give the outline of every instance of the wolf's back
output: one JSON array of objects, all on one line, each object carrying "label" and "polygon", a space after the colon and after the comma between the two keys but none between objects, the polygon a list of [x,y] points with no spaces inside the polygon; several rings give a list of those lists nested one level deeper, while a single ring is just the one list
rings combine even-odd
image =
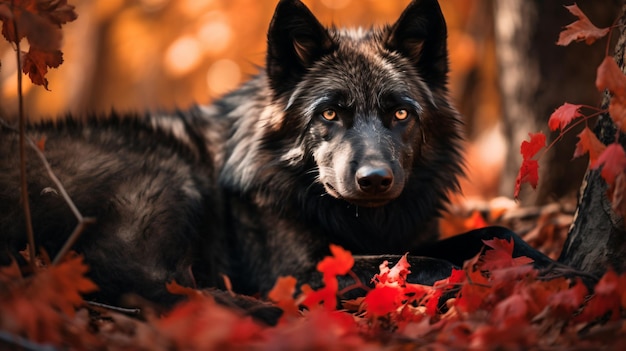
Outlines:
[{"label": "wolf's back", "polygon": [[[172,299],[165,296],[150,296],[151,292],[163,292],[162,282],[174,279],[181,283],[194,283],[189,270],[197,257],[217,258],[220,227],[220,196],[215,186],[214,157],[200,134],[204,129],[197,125],[190,125],[197,110],[192,110],[186,119],[175,116],[110,116],[105,119],[93,118],[83,121],[71,119],[29,127],[29,137],[42,143],[47,160],[82,214],[97,219],[95,224],[87,227],[75,247],[90,265],[93,277],[109,291],[146,291],[149,298]],[[53,257],[78,223],[33,150],[28,148],[27,179],[36,243],[44,248]],[[26,243],[25,228],[20,199],[18,133],[8,128],[0,128],[0,260],[6,264]],[[219,268],[218,262],[206,262],[203,266]],[[210,279],[209,271],[196,279]]]}]

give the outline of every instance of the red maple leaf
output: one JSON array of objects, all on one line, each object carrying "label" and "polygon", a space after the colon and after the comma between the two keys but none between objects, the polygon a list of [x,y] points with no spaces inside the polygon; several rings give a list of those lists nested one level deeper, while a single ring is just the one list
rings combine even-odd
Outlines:
[{"label": "red maple leaf", "polygon": [[46,267],[26,278],[22,278],[15,260],[11,266],[0,268],[0,329],[14,335],[20,335],[37,342],[59,345],[63,342],[69,342],[74,345],[86,341],[88,335],[82,340],[69,340],[71,328],[77,328],[75,321],[77,307],[83,304],[82,294],[96,291],[97,287],[92,281],[85,277],[88,268],[83,262],[82,257],[69,255],[66,259],[58,265]]},{"label": "red maple leaf", "polygon": [[599,91],[604,91],[606,88],[612,95],[609,107],[609,113],[612,119],[615,123],[622,131],[626,132],[626,123],[623,122],[626,118],[626,77],[622,71],[621,71],[613,57],[607,56],[597,69],[596,86]]},{"label": "red maple leaf", "polygon": [[588,45],[605,36],[608,32],[610,28],[599,28],[592,24],[588,18],[580,9],[576,4],[568,6],[565,6],[570,12],[578,18],[578,20],[566,26],[564,30],[560,33],[559,38],[556,44],[562,46],[567,46],[573,41],[584,41]]},{"label": "red maple leaf", "polygon": [[32,46],[29,51],[23,55],[22,72],[28,75],[31,80],[34,84],[41,85],[48,91],[48,79],[45,77],[48,71],[48,68],[56,68],[64,61],[61,50],[47,51],[40,50]]},{"label": "red maple leaf", "polygon": [[523,161],[516,179],[516,183],[515,187],[514,196],[517,199],[521,190],[521,185],[524,183],[528,183],[534,188],[536,188],[538,184],[538,162],[535,160],[523,160]]},{"label": "red maple leaf", "polygon": [[74,20],[77,16],[72,5],[67,4],[67,0],[13,0],[11,7],[3,3],[0,7],[0,18],[2,22],[2,34],[9,42],[18,43],[23,39],[27,39],[30,47],[29,52],[23,55],[22,71],[29,76],[34,84],[42,85],[47,89],[48,82],[45,76],[48,69],[58,67],[62,62],[61,46],[62,38],[61,25]]},{"label": "red maple leaf", "polygon": [[338,275],[344,275],[348,273],[354,264],[354,259],[350,252],[344,249],[338,245],[331,244],[330,249],[332,256],[328,256],[318,263],[317,268],[318,271],[324,274],[324,276],[335,277]]},{"label": "red maple leaf", "polygon": [[532,159],[546,144],[546,136],[541,132],[536,133],[529,133],[530,139],[529,141],[523,141],[521,145],[520,151],[523,157],[523,161],[517,176],[514,194],[514,198],[518,198],[522,183],[529,183],[534,188],[536,188],[538,181],[538,162]]},{"label": "red maple leaf", "polygon": [[626,167],[626,154],[622,146],[618,143],[612,143],[606,147],[606,148],[600,155],[594,164],[590,165],[593,170],[602,167],[601,175],[610,187],[612,187],[615,181],[616,176],[624,171]]},{"label": "red maple leaf", "polygon": [[523,141],[521,145],[520,151],[524,159],[530,159],[536,155],[546,144],[546,136],[541,132],[536,133],[529,133],[530,141]]},{"label": "red maple leaf", "polygon": [[386,286],[379,286],[369,291],[365,297],[364,302],[365,303],[367,312],[371,315],[376,316],[383,316],[389,313],[396,311],[402,304],[403,299],[405,295],[402,288],[398,287],[385,285]]},{"label": "red maple leaf", "polygon": [[609,269],[594,288],[594,294],[585,307],[580,315],[575,318],[579,321],[592,321],[599,317],[604,316],[607,312],[611,312],[611,320],[616,320],[620,318],[620,308],[622,304],[626,279],[624,275],[618,276],[613,269]]},{"label": "red maple leaf", "polygon": [[294,298],[294,296],[296,289],[297,280],[291,276],[286,277],[279,277],[273,288],[268,294],[268,298],[284,311],[281,317],[281,321],[294,317],[299,316],[299,312],[298,305]]},{"label": "red maple leaf", "polygon": [[552,309],[555,314],[563,317],[568,318],[579,309],[588,293],[588,289],[586,287],[580,280],[576,280],[572,287],[559,291],[553,293],[548,296],[548,304]]},{"label": "red maple leaf", "polygon": [[477,265],[481,255],[477,255],[472,259],[465,262],[463,269],[465,273],[465,279],[454,305],[462,311],[470,313],[479,309],[486,300],[486,298],[491,292],[490,282]]},{"label": "red maple leaf", "polygon": [[354,264],[354,259],[350,252],[337,245],[331,244],[330,249],[332,256],[328,256],[318,263],[317,270],[323,274],[322,280],[325,286],[315,291],[309,291],[305,293],[303,304],[310,308],[322,304],[328,310],[335,310],[337,307],[337,301],[338,285],[337,276],[347,274]]},{"label": "red maple leaf", "polygon": [[583,105],[577,105],[565,103],[553,112],[549,119],[548,125],[551,131],[562,130],[568,125],[575,119],[582,116],[579,110]]},{"label": "red maple leaf", "polygon": [[530,264],[533,260],[524,256],[513,258],[514,241],[510,240],[495,238],[491,240],[483,240],[483,243],[487,246],[491,248],[491,250],[486,250],[483,257],[483,263],[482,268],[488,270],[492,270]]},{"label": "red maple leaf", "polygon": [[249,317],[245,317],[234,311],[218,304],[211,297],[198,295],[197,297],[180,303],[164,317],[154,321],[154,327],[159,333],[151,337],[167,338],[163,342],[168,342],[171,349],[188,350],[199,350],[224,349],[228,345],[244,344],[253,340],[258,340],[264,328]]},{"label": "red maple leaf", "polygon": [[403,286],[406,281],[406,276],[411,272],[409,271],[410,265],[407,259],[407,253],[400,258],[400,260],[391,268],[389,268],[389,262],[385,260],[379,267],[380,273],[375,275],[373,279],[376,283],[377,286],[391,285],[396,286]]},{"label": "red maple leaf", "polygon": [[606,147],[587,126],[578,135],[579,141],[576,145],[576,148],[574,152],[574,158],[580,157],[586,153],[589,153],[589,160],[590,164],[595,164],[598,158],[606,148]]}]

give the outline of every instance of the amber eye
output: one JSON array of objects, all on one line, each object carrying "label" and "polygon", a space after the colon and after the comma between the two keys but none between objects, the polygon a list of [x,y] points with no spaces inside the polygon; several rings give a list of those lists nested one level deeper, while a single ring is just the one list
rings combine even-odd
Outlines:
[{"label": "amber eye", "polygon": [[322,117],[326,120],[331,121],[333,121],[337,119],[337,113],[335,110],[329,109],[328,110],[324,110],[322,113]]},{"label": "amber eye", "polygon": [[409,115],[407,110],[403,109],[400,109],[395,111],[395,119],[402,121],[403,120],[407,119]]}]

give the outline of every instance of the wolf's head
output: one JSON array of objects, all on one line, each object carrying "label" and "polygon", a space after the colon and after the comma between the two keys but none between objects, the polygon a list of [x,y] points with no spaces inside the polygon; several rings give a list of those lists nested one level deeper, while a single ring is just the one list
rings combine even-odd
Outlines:
[{"label": "wolf's head", "polygon": [[459,115],[448,102],[446,85],[448,70],[445,21],[436,0],[414,0],[405,10],[395,24],[377,29],[342,30],[323,27],[305,5],[296,0],[281,0],[277,7],[268,34],[267,75],[275,104],[284,109],[284,115],[279,124],[271,127],[278,131],[273,137],[295,140],[289,152],[282,156],[284,160],[296,164],[308,158],[313,160],[316,179],[331,196],[359,206],[370,207],[383,206],[408,192],[411,197],[424,197],[418,203],[418,208],[439,208],[448,191],[457,188],[456,176],[461,173],[459,143],[461,139]]}]

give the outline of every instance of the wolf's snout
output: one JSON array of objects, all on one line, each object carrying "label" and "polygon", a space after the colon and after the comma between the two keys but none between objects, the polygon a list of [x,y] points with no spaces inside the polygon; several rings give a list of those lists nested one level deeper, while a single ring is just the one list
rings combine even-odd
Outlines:
[{"label": "wolf's snout", "polygon": [[389,167],[383,167],[361,166],[356,173],[356,181],[360,190],[366,193],[371,194],[382,193],[390,189],[393,182],[393,173]]}]

